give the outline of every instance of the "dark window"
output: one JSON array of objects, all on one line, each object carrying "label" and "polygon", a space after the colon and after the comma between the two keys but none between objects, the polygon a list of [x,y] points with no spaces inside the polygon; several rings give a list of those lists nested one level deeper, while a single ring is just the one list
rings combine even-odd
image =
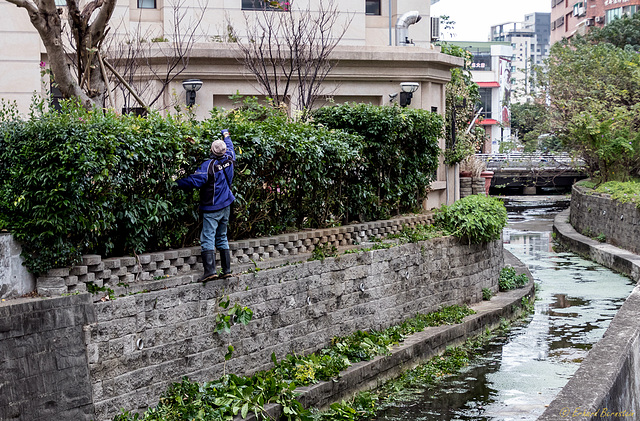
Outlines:
[{"label": "dark window", "polygon": [[61,111],[60,100],[64,99],[64,98],[57,84],[52,81],[50,83],[50,89],[51,105],[55,110],[60,111]]},{"label": "dark window", "polygon": [[479,91],[480,97],[480,101],[479,106],[483,108],[481,114],[485,118],[491,118],[492,108],[492,88],[480,88]]},{"label": "dark window", "polygon": [[242,0],[242,10],[264,10],[285,11],[289,11],[290,0]]},{"label": "dark window", "polygon": [[366,15],[381,15],[381,0],[365,0],[365,11]]},{"label": "dark window", "polygon": [[155,9],[156,7],[156,1],[154,0],[137,0],[137,4],[139,9]]},{"label": "dark window", "polygon": [[140,107],[133,107],[131,108],[122,108],[122,114],[131,114],[140,117],[146,117],[148,113],[147,109]]}]

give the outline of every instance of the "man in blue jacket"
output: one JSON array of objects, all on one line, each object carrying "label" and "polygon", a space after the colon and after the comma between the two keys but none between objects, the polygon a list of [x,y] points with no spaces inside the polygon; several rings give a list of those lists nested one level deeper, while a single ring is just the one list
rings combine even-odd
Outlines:
[{"label": "man in blue jacket", "polygon": [[200,209],[203,214],[203,226],[200,237],[201,245],[201,253],[204,269],[204,274],[198,281],[206,282],[215,278],[217,273],[216,269],[215,250],[219,249],[223,279],[231,276],[229,247],[227,237],[227,229],[230,213],[230,205],[236,199],[230,189],[234,174],[235,150],[229,133],[227,129],[220,131],[224,140],[216,139],[211,146],[211,156],[190,176],[177,180],[178,187],[186,189],[193,188],[200,188]]}]

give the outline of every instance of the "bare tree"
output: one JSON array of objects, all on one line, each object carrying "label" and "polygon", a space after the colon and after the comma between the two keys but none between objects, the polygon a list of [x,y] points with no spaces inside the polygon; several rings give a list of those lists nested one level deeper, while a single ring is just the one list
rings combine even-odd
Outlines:
[{"label": "bare tree", "polygon": [[124,100],[124,108],[130,108],[136,105],[131,98],[134,92],[143,100],[145,107],[153,107],[162,96],[171,82],[177,78],[188,67],[191,50],[199,37],[198,33],[207,6],[206,2],[199,5],[199,13],[194,13],[187,21],[187,14],[188,10],[185,6],[185,0],[176,0],[171,3],[173,32],[171,41],[162,34],[156,34],[151,29],[142,33],[139,25],[136,31],[117,38],[110,39],[110,44],[106,49],[106,54],[120,77],[112,73],[108,78],[115,90],[119,90]]},{"label": "bare tree", "polygon": [[[105,107],[105,96],[109,91],[108,79],[112,79],[117,87],[126,86],[125,101],[130,94],[145,108],[156,103],[170,83],[187,67],[191,50],[204,13],[195,13],[196,18],[185,24],[187,9],[183,7],[185,0],[175,0],[173,7],[174,38],[172,42],[142,43],[140,36],[130,39],[123,39],[113,34],[108,35],[110,22],[117,0],[92,0],[81,9],[79,0],[66,0],[67,10],[57,7],[54,0],[6,0],[27,10],[32,24],[39,34],[46,49],[48,63],[58,88],[65,98],[77,97],[86,108]],[[137,82],[134,86],[149,99],[147,103],[143,101],[126,79]],[[108,45],[119,45],[119,48],[107,48]],[[161,33],[160,41],[168,41]],[[124,78],[116,68],[123,69]],[[107,59],[114,62],[112,66]],[[153,86],[153,92],[148,89]]]},{"label": "bare tree", "polygon": [[285,103],[290,99],[299,108],[306,111],[310,110],[321,92],[321,86],[328,74],[337,63],[329,59],[331,53],[343,37],[354,16],[348,16],[343,25],[336,27],[341,16],[334,0],[320,0],[317,4],[317,10],[306,9],[296,10],[281,7],[277,11],[270,7],[249,16],[245,14],[247,33],[244,38],[236,32],[233,37],[239,40],[236,44],[243,54],[243,63],[250,73],[254,75],[264,94],[271,98],[276,106]]},{"label": "bare tree", "polygon": [[66,0],[68,11],[67,18],[70,32],[73,43],[72,47],[74,60],[70,61],[70,56],[66,54],[63,36],[64,27],[62,19],[63,11],[55,6],[55,0],[6,0],[15,5],[26,9],[32,24],[38,32],[47,52],[50,69],[55,76],[55,80],[60,90],[65,97],[77,97],[85,107],[97,106],[102,107],[104,102],[105,86],[104,73],[97,69],[95,64],[100,47],[108,30],[107,25],[113,13],[117,0],[95,0],[88,2],[81,10],[78,0]]}]

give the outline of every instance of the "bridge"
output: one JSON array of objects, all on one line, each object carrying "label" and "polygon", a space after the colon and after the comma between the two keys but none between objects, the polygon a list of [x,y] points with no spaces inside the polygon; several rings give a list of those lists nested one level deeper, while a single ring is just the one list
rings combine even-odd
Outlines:
[{"label": "bridge", "polygon": [[516,193],[527,194],[541,194],[552,191],[570,191],[571,186],[576,182],[587,177],[583,162],[566,153],[556,154],[536,154],[510,153],[508,154],[476,154],[476,158],[484,162],[488,171],[493,171],[494,175],[491,182],[491,190],[497,194],[512,194]]}]

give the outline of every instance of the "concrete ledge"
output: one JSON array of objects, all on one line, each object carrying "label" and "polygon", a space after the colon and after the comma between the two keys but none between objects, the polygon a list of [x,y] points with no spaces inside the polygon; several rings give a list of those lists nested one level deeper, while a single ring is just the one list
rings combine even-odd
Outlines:
[{"label": "concrete ledge", "polygon": [[568,247],[574,252],[579,254],[604,266],[623,274],[629,276],[637,282],[640,281],[640,256],[625,250],[606,243],[602,243],[578,233],[574,229],[569,222],[570,209],[568,209],[556,215],[554,222],[554,231],[557,240]]},{"label": "concrete ledge", "polygon": [[[296,389],[301,394],[298,399],[304,407],[327,408],[331,403],[348,398],[363,390],[369,390],[380,386],[385,382],[443,352],[447,347],[460,345],[467,339],[479,335],[487,329],[493,330],[500,325],[502,319],[513,319],[521,314],[522,298],[527,297],[533,301],[535,288],[532,276],[527,267],[509,252],[504,250],[505,264],[515,267],[518,274],[525,273],[531,281],[523,288],[497,294],[489,301],[485,301],[469,306],[477,313],[466,317],[462,324],[431,327],[408,337],[400,344],[394,347],[389,356],[379,356],[371,360],[356,363],[341,373],[339,378]],[[281,412],[281,405],[271,404],[264,407],[268,414],[275,419],[279,419]],[[250,413],[245,420],[255,421],[254,415]],[[234,420],[242,420],[238,415]]]},{"label": "concrete ledge", "polygon": [[[639,373],[640,361],[640,288],[636,287],[615,316],[601,340],[593,347],[580,367],[538,420],[548,421],[572,419],[577,420],[605,420],[638,419],[640,412],[640,401],[637,395],[640,385]],[[566,211],[557,215],[554,224],[554,231],[558,240],[572,250],[614,270],[630,275],[637,281],[640,258],[626,251],[607,244],[603,244],[577,233],[567,221],[570,212]]]}]

